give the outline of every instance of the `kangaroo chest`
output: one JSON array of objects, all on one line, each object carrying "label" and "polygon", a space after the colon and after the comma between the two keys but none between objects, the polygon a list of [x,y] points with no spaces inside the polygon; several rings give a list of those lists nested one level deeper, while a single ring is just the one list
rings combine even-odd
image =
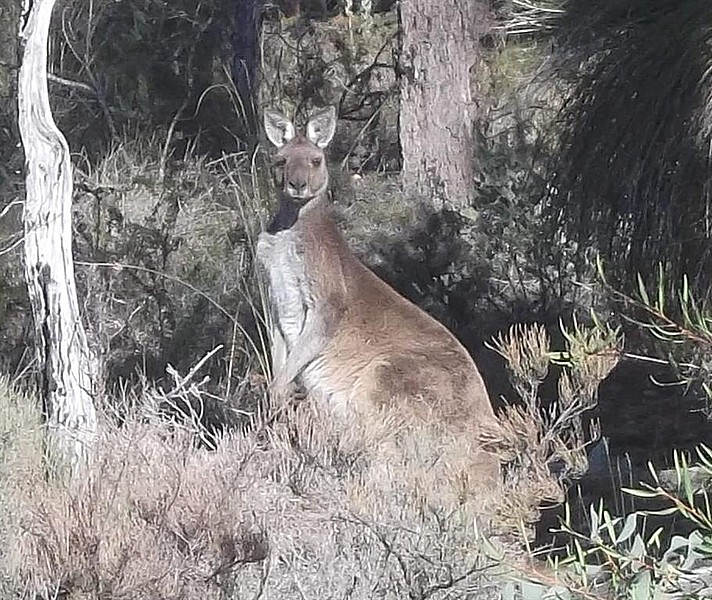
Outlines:
[{"label": "kangaroo chest", "polygon": [[274,234],[261,233],[258,240],[257,251],[258,259],[267,275],[270,295],[270,305],[273,315],[289,349],[294,347],[303,331],[307,313],[314,305],[314,299],[310,287],[303,253],[300,248],[298,237],[293,230],[285,230]]}]

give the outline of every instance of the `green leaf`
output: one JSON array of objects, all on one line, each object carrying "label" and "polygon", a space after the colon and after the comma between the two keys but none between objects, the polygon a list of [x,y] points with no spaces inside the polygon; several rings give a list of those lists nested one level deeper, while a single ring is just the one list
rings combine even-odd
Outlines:
[{"label": "green leaf", "polygon": [[675,506],[662,509],[648,509],[644,511],[646,515],[657,516],[666,516],[675,514],[679,512],[679,508]]},{"label": "green leaf", "polygon": [[544,600],[569,600],[573,597],[570,590],[564,586],[560,585],[555,585],[548,589],[544,596]]},{"label": "green leaf", "polygon": [[595,509],[592,503],[589,508],[590,519],[591,537],[593,538],[597,538],[600,527],[601,526],[599,512]]},{"label": "green leaf", "polygon": [[646,548],[643,539],[640,535],[636,535],[633,542],[630,552],[630,556],[637,559],[642,560],[646,555]]},{"label": "green leaf", "polygon": [[644,498],[653,498],[658,497],[659,493],[655,491],[645,490],[640,489],[628,488],[623,487],[621,489],[623,492],[635,497]]},{"label": "green leaf", "polygon": [[637,275],[638,291],[643,303],[647,306],[650,306],[650,302],[649,297],[642,277],[639,272]]},{"label": "green leaf", "polygon": [[522,600],[542,600],[545,596],[547,588],[541,584],[529,581],[520,581],[520,591]]},{"label": "green leaf", "polygon": [[[603,511],[603,519],[609,538],[613,544],[617,544],[617,538],[615,530],[614,521],[611,517],[608,511]],[[618,519],[615,520],[617,523]]]},{"label": "green leaf", "polygon": [[502,586],[500,589],[500,592],[502,600],[514,600],[520,597],[517,593],[517,585],[515,582],[507,581]]},{"label": "green leaf", "polygon": [[586,555],[580,542],[578,539],[574,539],[574,543],[576,554],[579,564],[583,565],[587,564],[585,559]]},{"label": "green leaf", "polygon": [[607,283],[604,272],[603,260],[600,254],[596,254],[596,269],[598,276],[603,284],[607,286]]},{"label": "green leaf", "polygon": [[646,570],[641,570],[636,576],[630,586],[629,591],[629,597],[633,600],[652,600],[654,591],[652,579],[650,571]]},{"label": "green leaf", "polygon": [[649,471],[655,482],[658,486],[660,486],[660,482],[659,477],[652,462],[648,460],[647,466]]},{"label": "green leaf", "polygon": [[675,466],[677,473],[678,480],[682,489],[682,493],[689,504],[694,503],[694,490],[691,482],[689,464],[685,455],[676,451],[674,455]]},{"label": "green leaf", "polygon": [[650,535],[647,542],[648,546],[654,546],[659,547],[661,542],[661,536],[665,530],[663,526],[660,526]]},{"label": "green leaf", "polygon": [[634,512],[626,516],[624,525],[618,537],[617,542],[620,543],[627,541],[636,530],[637,524],[637,513]]},{"label": "green leaf", "polygon": [[683,274],[682,288],[681,295],[682,304],[687,305],[690,299],[689,280],[687,274]]},{"label": "green leaf", "polygon": [[712,472],[712,449],[703,444],[695,448],[700,461],[704,467]]}]

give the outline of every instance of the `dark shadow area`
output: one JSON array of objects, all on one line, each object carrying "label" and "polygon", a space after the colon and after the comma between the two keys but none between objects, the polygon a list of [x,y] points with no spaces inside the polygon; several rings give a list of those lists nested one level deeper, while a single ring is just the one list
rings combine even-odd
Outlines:
[{"label": "dark shadow area", "polygon": [[[492,302],[494,291],[488,283],[496,274],[463,242],[461,218],[456,213],[426,211],[397,242],[376,235],[364,259],[373,263],[373,270],[399,292],[450,328],[472,354],[483,376],[495,407],[501,406],[503,397],[508,402],[517,402],[518,398],[508,378],[504,360],[483,343],[517,323],[539,323],[545,326],[552,340],[552,348],[563,348],[559,318],[570,318],[572,307],[566,313],[558,302],[549,307],[540,302],[512,304],[510,312],[503,309],[504,304]],[[599,387],[598,405],[588,417],[600,420],[601,436],[607,440],[611,462],[619,464],[626,479],[620,484],[629,485],[650,479],[647,464],[650,460],[660,469],[670,468],[674,449],[690,452],[700,443],[710,439],[712,428],[703,411],[705,400],[678,386],[663,386],[655,382],[674,382],[675,376],[672,368],[624,358]],[[591,448],[589,473],[571,486],[567,499],[574,512],[574,522],[585,528],[590,504],[603,498],[605,506],[615,511],[622,493],[610,475],[603,443]],[[550,545],[553,539],[549,529],[557,526],[563,514],[563,505],[543,511],[541,522],[537,523],[536,545]],[[558,370],[553,367],[539,391],[544,404],[556,398]]]},{"label": "dark shadow area", "polygon": [[670,368],[631,360],[623,360],[602,384],[599,391],[598,413],[603,434],[609,441],[610,452],[614,456],[629,455],[634,471],[646,472],[648,460],[660,467],[671,467],[673,449],[692,451],[698,443],[711,439],[712,425],[706,418],[704,412],[704,399],[687,392],[683,385],[663,385],[678,380]]},{"label": "dark shadow area", "polygon": [[[590,504],[597,506],[601,498],[606,508],[617,515],[625,513],[622,507],[655,509],[662,507],[646,499],[634,498],[622,492],[617,484],[634,488],[639,488],[641,482],[653,483],[647,463],[652,463],[658,471],[673,468],[673,450],[681,451],[693,458],[695,448],[712,437],[712,425],[703,412],[705,405],[704,399],[679,385],[662,385],[676,380],[674,372],[667,366],[623,359],[600,386],[598,405],[591,415],[600,421],[602,435],[607,441],[608,451],[601,442],[589,452],[590,471],[568,491],[567,500],[571,507],[575,525],[586,531]],[[564,506],[557,506],[543,512],[537,527],[536,543],[540,546],[555,544],[556,537],[549,530],[557,528],[564,514]],[[647,524],[649,534],[662,522],[653,518]],[[682,535],[691,533],[677,527],[674,532]],[[689,521],[682,521],[684,527],[693,527]]]},{"label": "dark shadow area", "polygon": [[710,180],[710,96],[712,55],[710,51],[712,7],[706,0],[575,0],[567,3],[566,17],[561,21],[554,71],[569,87],[559,118],[561,129],[560,150],[547,170],[552,174],[548,196],[551,217],[582,245],[597,245],[608,260],[610,276],[624,289],[635,289],[634,273],[654,274],[660,262],[665,266],[671,282],[677,282],[684,272],[697,284],[701,295],[708,295],[712,268],[709,229],[704,223],[712,201]]}]

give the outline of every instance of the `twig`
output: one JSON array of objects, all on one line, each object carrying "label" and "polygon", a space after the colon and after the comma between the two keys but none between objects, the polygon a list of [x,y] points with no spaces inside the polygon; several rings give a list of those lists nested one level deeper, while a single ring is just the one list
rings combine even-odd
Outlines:
[{"label": "twig", "polygon": [[24,237],[20,236],[15,242],[11,243],[8,247],[0,249],[0,256],[2,256],[11,252],[16,248],[21,245],[24,241]]},{"label": "twig", "polygon": [[178,385],[170,392],[176,393],[182,390],[190,381],[195,375],[200,368],[204,365],[206,361],[223,348],[222,343],[210,351],[195,365],[191,369],[185,377],[180,378],[179,375],[171,365],[167,365],[167,370],[170,373],[175,375]]},{"label": "twig", "polygon": [[237,325],[240,307],[240,303],[237,308],[234,316],[232,331],[229,354],[226,388],[225,397],[230,398],[231,384],[234,366],[236,350],[236,342],[238,330]]},{"label": "twig", "polygon": [[49,81],[68,87],[82,91],[98,99],[99,95],[96,90],[89,85],[81,82],[71,80],[58,76],[52,73],[48,73],[47,77]]},{"label": "twig", "polygon": [[91,57],[92,53],[91,42],[94,30],[93,23],[93,3],[89,2],[89,11],[85,52],[83,58],[75,49],[70,40],[70,36],[67,27],[66,13],[68,9],[65,9],[62,14],[62,31],[64,35],[64,40],[67,46],[76,59],[78,63],[82,66],[91,82],[91,86],[86,85],[99,104],[102,113],[105,119],[112,139],[116,137],[117,133],[111,113],[105,98],[99,91],[98,81],[91,68]]},{"label": "twig", "polygon": [[76,265],[91,267],[95,267],[110,268],[114,270],[120,271],[125,269],[148,273],[159,276],[184,286],[202,297],[231,321],[235,321],[230,313],[208,295],[189,283],[179,278],[157,270],[146,267],[115,262],[111,263],[105,262],[79,261],[75,261]]},{"label": "twig", "polygon": [[4,207],[2,211],[0,211],[0,219],[4,218],[10,210],[12,208],[15,206],[20,206],[21,208],[24,204],[24,202],[20,200],[13,200]]},{"label": "twig", "polygon": [[186,96],[171,121],[170,125],[166,134],[166,138],[164,142],[157,177],[161,192],[161,197],[165,192],[164,186],[166,166],[170,149],[170,145],[172,140],[175,129],[184,109],[187,105],[189,100],[189,96]]},{"label": "twig", "polygon": [[341,163],[342,170],[344,169],[351,154],[354,149],[364,133],[368,127],[373,121],[383,108],[383,104],[381,104],[373,113],[363,126],[355,137],[344,158]]}]

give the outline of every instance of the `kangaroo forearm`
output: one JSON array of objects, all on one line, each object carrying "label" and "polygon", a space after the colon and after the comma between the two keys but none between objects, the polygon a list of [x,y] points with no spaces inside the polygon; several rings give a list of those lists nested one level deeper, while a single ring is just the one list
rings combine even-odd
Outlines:
[{"label": "kangaroo forearm", "polygon": [[280,371],[276,373],[276,379],[282,385],[287,385],[293,382],[303,371],[307,367],[322,354],[325,345],[321,336],[317,337],[306,337],[290,348]]}]

